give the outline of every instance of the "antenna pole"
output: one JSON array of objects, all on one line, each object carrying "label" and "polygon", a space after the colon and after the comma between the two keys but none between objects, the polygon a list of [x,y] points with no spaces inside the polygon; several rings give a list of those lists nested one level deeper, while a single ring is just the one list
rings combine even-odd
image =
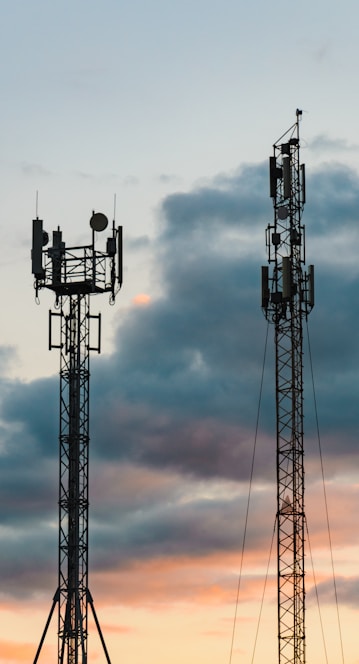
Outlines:
[{"label": "antenna pole", "polygon": [[[106,252],[95,249],[95,233],[106,228],[109,220],[100,213],[93,213],[90,222],[92,230],[92,244],[81,247],[66,248],[60,228],[53,232],[53,245],[45,250],[48,238],[39,219],[33,221],[32,269],[35,279],[36,295],[42,287],[54,291],[57,311],[49,314],[49,349],[60,348],[60,420],[59,443],[59,521],[58,586],[34,662],[37,663],[56,604],[58,605],[58,664],[88,664],[88,603],[91,606],[107,663],[110,661],[88,586],[88,512],[89,392],[90,375],[89,360],[91,349],[100,352],[100,314],[96,316],[90,314],[90,303],[91,295],[108,291],[112,302],[116,295],[118,254],[122,251],[119,230],[112,229],[112,235],[107,239]],[[93,319],[97,320],[98,341],[96,347],[90,346],[90,326]],[[54,329],[52,318],[59,320],[59,339],[53,339]]]},{"label": "antenna pole", "polygon": [[314,268],[310,265],[306,274],[303,269],[305,261],[305,234],[301,219],[305,201],[305,183],[304,168],[299,159],[299,122],[302,112],[297,109],[295,124],[273,145],[273,155],[270,159],[270,195],[273,200],[274,222],[267,227],[266,238],[269,266],[262,266],[262,308],[267,319],[275,326],[276,402],[277,528],[278,648],[279,664],[305,664],[304,527],[305,523],[304,502],[303,431],[303,320],[309,313],[314,305]]},{"label": "antenna pole", "polygon": [[113,219],[113,223],[115,223],[116,217],[116,207],[117,201],[116,192],[114,195],[114,202]]}]

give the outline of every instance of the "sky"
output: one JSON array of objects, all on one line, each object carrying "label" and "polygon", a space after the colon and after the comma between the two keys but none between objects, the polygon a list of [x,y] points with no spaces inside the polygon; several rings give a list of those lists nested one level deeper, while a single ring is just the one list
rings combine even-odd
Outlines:
[{"label": "sky", "polygon": [[[213,0],[51,1],[0,0],[0,75],[2,95],[0,141],[1,210],[0,459],[0,664],[20,664],[33,661],[57,585],[57,545],[59,362],[57,350],[48,351],[48,312],[54,304],[51,293],[41,291],[39,306],[35,301],[30,257],[32,218],[38,213],[49,233],[60,224],[67,244],[88,243],[91,210],[102,211],[124,227],[124,284],[112,308],[106,295],[93,297],[92,313],[102,312],[103,353],[91,357],[90,530],[89,585],[112,662],[239,664],[277,661],[275,552],[270,553],[275,513],[275,415],[273,327],[269,327],[262,393],[261,384],[267,325],[260,308],[260,266],[266,263],[265,228],[273,219],[268,180],[268,158],[277,139],[295,122],[295,108],[301,108],[301,160],[306,163],[307,201],[302,221],[306,227],[306,260],[316,268],[316,305],[305,327],[304,346],[306,511],[310,547],[306,548],[307,661],[358,664],[358,426],[359,345],[357,340],[359,267],[359,140],[357,134],[358,5],[354,0],[313,2]],[[41,661],[56,661],[56,619],[52,621]],[[90,618],[89,663],[106,661]],[[251,465],[255,440],[254,473],[243,562],[242,550]],[[325,498],[328,506],[333,563],[330,554]],[[318,432],[323,456],[325,495],[323,489]],[[339,608],[335,604],[333,565]],[[238,607],[235,601],[242,566]],[[318,611],[314,575],[321,604]]]}]

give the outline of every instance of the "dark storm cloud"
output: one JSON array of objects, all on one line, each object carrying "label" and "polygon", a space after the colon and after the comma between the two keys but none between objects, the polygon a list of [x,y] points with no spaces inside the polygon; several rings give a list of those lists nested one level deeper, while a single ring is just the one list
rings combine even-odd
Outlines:
[{"label": "dark storm cloud", "polygon": [[158,555],[158,542],[161,542],[161,556],[178,556],[192,554],[197,556],[227,549],[231,550],[238,546],[238,533],[228,527],[233,511],[228,503],[225,503],[228,522],[223,520],[224,511],[221,505],[212,501],[205,502],[191,501],[191,503],[173,506],[169,505],[157,505],[153,511],[149,509],[141,510],[136,513],[129,513],[118,522],[119,529],[108,531],[108,539],[100,529],[99,533],[100,537],[96,539],[96,526],[93,531],[96,552],[96,542],[105,548],[111,557],[121,551],[121,557],[126,562],[132,559],[154,557]]},{"label": "dark storm cloud", "polygon": [[[359,382],[359,347],[353,332],[358,323],[358,311],[354,304],[357,299],[358,279],[348,279],[344,276],[340,277],[334,270],[330,271],[317,269],[316,286],[316,305],[309,319],[309,330],[314,373],[320,419],[324,431],[337,430],[341,435],[345,432],[349,437],[342,441],[342,452],[354,444],[349,438],[358,428],[357,412],[354,404]],[[308,371],[307,393],[309,398],[311,390],[311,378]],[[307,351],[306,363],[308,367],[309,360]]]},{"label": "dark storm cloud", "polygon": [[[265,336],[267,324],[260,310],[259,277],[260,264],[265,262],[264,230],[272,213],[268,191],[267,164],[243,168],[230,176],[222,175],[200,189],[167,197],[162,206],[161,232],[158,239],[158,269],[162,279],[163,296],[146,307],[132,308],[118,331],[118,351],[109,359],[93,360],[91,390],[94,404],[92,426],[95,452],[100,455],[154,465],[164,464],[200,476],[245,477],[249,464],[237,461],[247,457],[248,431],[253,431],[256,415]],[[355,427],[354,389],[357,380],[358,350],[352,330],[356,327],[356,310],[351,304],[355,299],[357,280],[348,280],[344,273],[321,271],[317,271],[316,306],[309,320],[319,402],[324,408],[324,427]],[[359,182],[355,174],[347,168],[330,166],[313,173],[308,183],[308,203],[305,213],[308,236],[321,236],[326,228],[337,228],[339,215],[342,232],[356,224],[356,211],[359,207]],[[3,414],[12,421],[19,421],[20,413],[27,433],[49,454],[49,441],[56,437],[56,381],[50,388],[54,390],[53,411],[43,409],[48,389],[46,383],[16,387],[16,398],[6,400]],[[262,420],[269,432],[273,426],[274,380],[272,373],[273,353],[273,327],[269,329],[268,378],[262,404]],[[250,234],[261,226],[263,230],[261,245],[243,254],[243,246],[253,241]],[[338,391],[343,397],[340,408],[334,406],[338,401]],[[228,242],[222,241],[230,230]]]},{"label": "dark storm cloud", "polygon": [[[96,519],[96,508],[94,512],[94,522],[91,530],[92,558],[95,566],[103,568],[120,562],[125,565],[134,560],[154,558],[158,556],[171,557],[192,556],[196,557],[238,551],[242,543],[242,535],[244,528],[245,510],[247,497],[230,496],[227,498],[205,499],[192,494],[192,500],[181,498],[174,492],[167,495],[167,501],[155,502],[134,510],[129,509],[123,514],[113,504],[110,517],[108,513],[105,521]],[[272,520],[268,518],[268,502],[265,494],[258,499],[254,496],[253,501],[257,514],[255,527],[248,529],[246,545],[248,551],[255,551],[268,544],[271,534]],[[186,485],[189,496],[194,486]]]},{"label": "dark storm cloud", "polygon": [[10,422],[12,426],[5,437],[5,447],[8,454],[30,458],[36,451],[42,457],[54,457],[57,453],[56,441],[58,437],[58,426],[59,422],[58,401],[59,380],[56,376],[51,378],[38,379],[29,384],[15,383],[3,398],[1,406],[1,416],[4,422]]},{"label": "dark storm cloud", "polygon": [[[156,241],[158,274],[163,295],[146,306],[129,308],[116,333],[116,349],[109,358],[92,358],[91,397],[91,463],[107,462],[120,469],[122,463],[166,473],[175,473],[186,481],[211,483],[249,480],[267,323],[260,309],[260,265],[266,263],[264,230],[273,217],[268,191],[267,165],[247,166],[234,174],[223,175],[188,193],[176,193],[163,200],[159,234]],[[359,180],[354,172],[344,167],[331,165],[307,175],[308,201],[303,219],[307,228],[307,258],[317,264],[317,303],[309,321],[322,434],[338,432],[338,442],[329,449],[334,456],[351,450],[357,429],[358,346],[354,332],[358,325],[357,296],[358,278],[346,269],[346,252],[341,255],[332,243],[336,233],[349,242],[356,231],[359,206]],[[40,536],[46,548],[46,528],[30,537],[20,534],[30,513],[32,521],[47,522],[50,518],[49,502],[55,503],[54,489],[57,461],[58,411],[58,378],[13,385],[2,401],[3,434],[0,479],[3,483],[3,502],[9,509],[0,510],[0,525],[17,524],[20,541],[35,553]],[[182,554],[234,548],[236,539],[225,522],[225,513],[234,515],[235,503],[215,499],[207,503],[188,495],[186,507],[144,504],[141,512],[132,509],[130,500],[126,510],[104,511],[100,528],[97,520],[93,534],[99,564],[107,542],[113,556],[131,557],[137,548],[143,557],[181,549]],[[256,464],[256,477],[273,483],[275,430],[274,418],[273,329],[271,325],[260,422],[261,428]],[[322,255],[318,265],[309,246],[322,241],[337,259],[330,268]],[[306,399],[306,430],[316,427]]]},{"label": "dark storm cloud", "polygon": [[[95,445],[94,452],[104,458],[115,460],[121,460],[148,465],[148,467],[175,470],[193,477],[210,479],[223,478],[246,481],[250,471],[254,438],[253,430],[243,431],[235,424],[229,425],[211,416],[195,419],[188,414],[186,420],[183,415],[175,415],[165,410],[144,409],[141,405],[129,407],[127,402],[122,402],[122,413],[117,416],[106,408],[101,422],[106,422],[106,431],[101,434],[100,427],[94,426]],[[261,439],[260,454],[257,461],[257,472],[264,478],[272,477],[272,465],[273,449],[266,439]]]},{"label": "dark storm cloud", "polygon": [[187,193],[172,194],[165,199],[162,206],[163,218],[163,228],[162,239],[168,242],[185,241],[193,242],[205,238],[206,245],[213,244],[226,226],[237,228],[245,227],[249,230],[254,226],[261,224],[270,210],[268,203],[268,182],[267,163],[256,166],[246,166],[232,176],[219,175],[211,185],[204,186]]},{"label": "dark storm cloud", "polygon": [[[342,577],[338,575],[335,579],[335,587],[333,579],[317,584],[317,588],[320,604],[335,604],[335,593],[337,594],[338,602],[341,607],[347,607],[357,609],[359,604],[359,577]],[[308,594],[309,601],[316,602],[316,593],[313,588]]]},{"label": "dark storm cloud", "polygon": [[351,229],[358,230],[359,208],[359,179],[357,173],[352,169],[342,164],[329,164],[307,175],[307,184],[308,202],[303,218],[310,237],[319,235],[325,244],[326,234],[330,232],[329,239],[333,242],[332,232],[338,235],[336,239],[340,240],[340,234]]},{"label": "dark storm cloud", "polygon": [[19,527],[16,523],[14,527],[1,528],[0,567],[1,582],[0,595],[0,601],[9,597],[21,599],[31,597],[44,591],[48,593],[54,592],[56,588],[57,534],[56,526],[47,527],[38,522],[35,524],[31,522],[30,527]]},{"label": "dark storm cloud", "polygon": [[[168,296],[131,313],[119,333],[121,345],[126,351],[106,362],[99,361],[93,371],[94,384],[98,375],[100,390],[96,392],[97,412],[93,424],[97,439],[101,439],[101,455],[127,458],[157,466],[163,465],[205,477],[247,477],[249,464],[247,448],[251,446],[253,429],[256,417],[266,323],[259,306],[258,288],[259,270],[256,264],[208,254],[201,260],[184,255],[176,268],[164,260]],[[121,376],[121,384],[116,389],[114,382],[116,376]],[[106,430],[101,426],[105,420]]]},{"label": "dark storm cloud", "polygon": [[9,368],[16,364],[18,359],[17,354],[16,348],[12,346],[6,346],[2,345],[4,346],[0,346],[0,378],[7,374]]},{"label": "dark storm cloud", "polygon": [[14,525],[15,523],[19,526],[26,524],[26,527],[35,526],[39,518],[43,519],[54,518],[58,493],[57,486],[58,473],[55,463],[49,463],[35,457],[28,457],[27,465],[24,458],[26,454],[17,457],[17,466],[14,455],[7,459],[2,456],[0,460],[1,467],[0,474],[0,525]]},{"label": "dark storm cloud", "polygon": [[[131,313],[119,334],[127,353],[117,357],[118,369],[125,373],[126,379],[121,390],[126,397],[135,400],[145,398],[146,404],[172,406],[174,410],[205,414],[224,409],[234,417],[234,402],[238,403],[237,387],[240,380],[253,381],[248,369],[256,371],[258,352],[262,345],[266,326],[258,304],[258,296],[253,279],[258,280],[257,266],[240,269],[238,261],[220,260],[207,256],[206,264],[191,263],[184,258],[178,269],[167,268],[168,297]],[[239,284],[242,291],[239,295]]]}]

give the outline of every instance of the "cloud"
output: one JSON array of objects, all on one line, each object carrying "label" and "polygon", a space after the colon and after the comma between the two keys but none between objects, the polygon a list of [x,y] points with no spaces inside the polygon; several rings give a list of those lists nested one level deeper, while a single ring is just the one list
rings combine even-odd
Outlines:
[{"label": "cloud", "polygon": [[1,640],[0,643],[0,649],[1,653],[2,661],[7,662],[27,662],[33,658],[34,654],[34,648],[33,644],[27,643],[15,643],[11,641],[5,641]]},{"label": "cloud", "polygon": [[138,186],[139,182],[139,178],[135,176],[131,175],[127,175],[122,181],[122,185],[125,187],[134,187]]},{"label": "cloud", "polygon": [[329,164],[310,175],[308,186],[308,209],[305,214],[306,225],[314,237],[320,235],[325,245],[339,239],[340,235],[357,229],[357,220],[358,216],[357,207],[359,199],[359,180],[356,172],[347,166],[340,164]]},{"label": "cloud", "polygon": [[139,293],[134,297],[132,301],[135,306],[147,306],[149,305],[151,301],[151,297],[147,294],[143,293]]},{"label": "cloud", "polygon": [[312,47],[312,56],[314,60],[318,62],[322,62],[328,59],[331,54],[333,47],[332,41],[328,40],[324,40],[315,47]]},{"label": "cloud", "polygon": [[[269,326],[266,361],[262,375],[267,324],[260,308],[260,265],[266,263],[265,230],[273,214],[268,192],[267,164],[256,164],[218,176],[187,193],[173,193],[162,201],[156,245],[148,245],[146,236],[133,241],[130,249],[151,248],[162,287],[160,296],[148,302],[144,292],[122,317],[115,334],[114,352],[109,357],[91,358],[91,548],[96,580],[108,570],[104,585],[110,593],[114,572],[135,585],[136,573],[167,562],[166,591],[175,593],[184,581],[186,564],[191,571],[210,559],[213,563],[194,593],[205,598],[205,584],[212,584],[214,597],[228,596],[230,582],[223,570],[228,555],[238,560],[241,545],[257,417],[260,423],[254,467],[255,485],[251,505],[255,526],[248,534],[248,560],[259,561],[270,540],[275,511],[275,399],[273,326]],[[322,439],[330,464],[331,492],[338,498],[343,477],[352,470],[357,438],[357,396],[359,353],[356,341],[358,269],[346,259],[355,252],[358,237],[359,181],[355,172],[342,165],[330,164],[307,174],[307,203],[305,214],[308,262],[316,263],[316,305],[308,320]],[[3,591],[11,596],[30,595],[47,586],[53,590],[50,578],[56,564],[58,393],[58,377],[23,384],[16,382],[3,387],[0,483],[1,491],[0,525],[5,540],[0,566],[7,580]],[[313,405],[305,328],[305,436],[308,491],[314,487],[317,479],[316,419]],[[342,546],[353,545],[347,520],[341,524],[337,513],[334,522]],[[324,536],[316,520],[316,548],[322,546]],[[16,570],[23,569],[21,582],[16,580]],[[339,502],[350,513],[350,503]],[[311,509],[315,521],[319,506]],[[16,566],[12,564],[13,553],[17,551]]]},{"label": "cloud", "polygon": [[178,184],[181,180],[182,179],[178,176],[171,174],[161,174],[158,176],[158,180],[161,184],[170,185],[178,185]]},{"label": "cloud", "polygon": [[353,143],[349,143],[346,139],[336,138],[332,138],[325,134],[318,134],[311,139],[308,146],[310,149],[312,151],[320,153],[321,155],[326,153],[335,154],[346,152],[355,152],[359,149],[359,145]]},{"label": "cloud", "polygon": [[[318,584],[318,594],[322,604],[335,604],[335,592],[337,595],[339,605],[343,607],[345,606],[357,610],[359,603],[358,599],[359,587],[359,577],[344,577],[337,575],[334,587],[333,580],[326,580]],[[314,601],[315,597],[314,588],[308,595],[309,601]]]},{"label": "cloud", "polygon": [[135,251],[149,248],[151,243],[150,239],[147,235],[143,235],[135,237],[128,237],[126,234],[125,243],[125,251]]},{"label": "cloud", "polygon": [[6,346],[2,345],[0,348],[0,376],[5,377],[8,371],[14,364],[18,364],[18,360],[17,351],[14,346]]},{"label": "cloud", "polygon": [[1,405],[1,413],[3,420],[11,424],[3,438],[3,446],[7,454],[7,458],[11,458],[13,455],[20,456],[25,460],[30,458],[34,454],[39,453],[42,457],[53,457],[57,452],[56,447],[50,443],[58,438],[58,396],[59,380],[56,376],[51,378],[39,379],[29,384],[16,382],[9,386]]},{"label": "cloud", "polygon": [[[239,562],[232,556],[197,558],[190,557],[185,558],[169,559],[164,556],[159,555],[156,559],[145,561],[140,564],[134,561],[130,567],[115,569],[109,574],[93,575],[95,594],[101,600],[103,596],[110,598],[115,602],[120,588],[124,601],[130,606],[150,607],[184,605],[191,606],[198,605],[207,606],[234,603],[237,577],[233,572]],[[254,577],[243,581],[241,601],[255,601],[263,588],[263,578]],[[233,570],[224,574],[225,568]],[[270,580],[268,586],[274,584],[274,580]]]},{"label": "cloud", "polygon": [[40,177],[48,177],[54,174],[50,170],[38,164],[26,162],[21,162],[20,166],[22,173],[26,176],[39,178]]},{"label": "cloud", "polygon": [[258,166],[247,165],[231,176],[219,175],[211,186],[204,186],[187,193],[180,193],[169,195],[164,201],[162,207],[163,230],[162,239],[168,242],[178,241],[182,244],[191,244],[193,248],[200,251],[202,241],[207,247],[209,243],[213,246],[216,240],[216,234],[220,238],[221,234],[226,227],[235,230],[247,227],[247,230],[263,223],[268,213],[268,177],[266,163]]}]

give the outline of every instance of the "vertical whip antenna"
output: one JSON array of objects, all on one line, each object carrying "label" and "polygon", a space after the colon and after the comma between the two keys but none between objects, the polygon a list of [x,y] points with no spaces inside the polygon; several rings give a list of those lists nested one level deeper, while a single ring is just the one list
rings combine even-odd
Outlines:
[{"label": "vertical whip antenna", "polygon": [[116,216],[116,207],[117,201],[116,192],[114,195],[114,204],[113,208],[114,206],[113,215],[113,221],[115,224]]},{"label": "vertical whip antenna", "polygon": [[305,229],[301,222],[305,201],[305,169],[299,158],[299,122],[303,111],[296,109],[296,123],[273,145],[273,155],[269,159],[270,195],[273,201],[274,221],[266,228],[266,244],[268,255],[268,265],[262,267],[262,308],[267,319],[275,326],[276,415],[277,530],[278,651],[279,664],[305,664],[305,639],[304,532],[305,519],[304,506],[303,427],[303,321],[314,306],[314,266],[309,266],[308,271],[304,272],[305,256]]}]

